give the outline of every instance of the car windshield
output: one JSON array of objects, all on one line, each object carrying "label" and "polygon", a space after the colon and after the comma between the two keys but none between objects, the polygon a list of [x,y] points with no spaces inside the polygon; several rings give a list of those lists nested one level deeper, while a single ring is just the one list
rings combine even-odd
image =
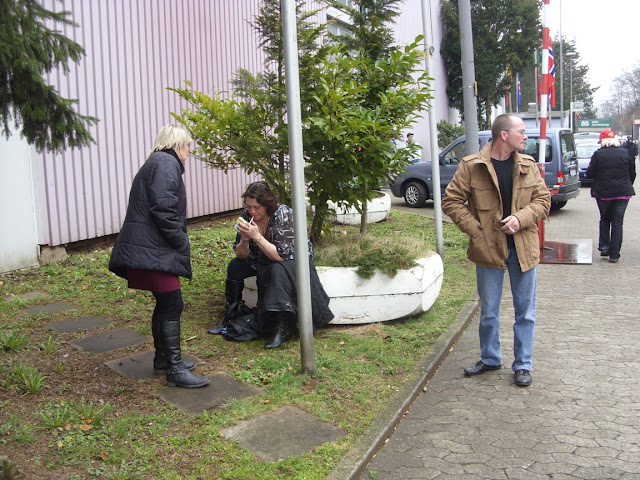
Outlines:
[{"label": "car windshield", "polygon": [[579,143],[576,145],[577,149],[577,153],[579,158],[591,158],[591,157],[595,151],[599,148],[599,144],[581,144]]}]

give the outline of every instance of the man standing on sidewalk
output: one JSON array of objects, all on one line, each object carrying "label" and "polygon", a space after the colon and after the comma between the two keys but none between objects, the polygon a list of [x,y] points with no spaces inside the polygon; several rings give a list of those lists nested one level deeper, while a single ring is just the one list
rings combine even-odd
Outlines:
[{"label": "man standing on sidewalk", "polygon": [[467,376],[477,375],[487,371],[501,369],[502,357],[500,347],[500,310],[504,272],[508,269],[515,313],[514,338],[514,360],[512,364],[516,386],[529,386],[532,381],[530,371],[536,311],[537,266],[540,254],[537,223],[548,215],[550,207],[550,194],[532,157],[518,153],[523,150],[527,137],[523,120],[514,114],[501,114],[492,124],[492,140],[478,153],[465,157],[460,164],[454,177],[446,190],[441,209],[470,239],[467,256],[476,266],[477,287],[481,303],[481,309],[479,330],[481,358],[476,364],[463,370]]}]

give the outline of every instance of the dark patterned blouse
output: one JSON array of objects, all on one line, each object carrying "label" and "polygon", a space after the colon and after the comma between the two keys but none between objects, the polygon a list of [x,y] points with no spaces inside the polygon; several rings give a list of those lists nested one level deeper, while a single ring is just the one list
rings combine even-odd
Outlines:
[{"label": "dark patterned blouse", "polygon": [[[275,246],[280,257],[284,260],[294,260],[295,251],[294,242],[294,225],[293,210],[289,207],[285,205],[279,205],[277,209],[270,217],[264,237]],[[264,254],[253,240],[249,240],[249,255],[246,260],[255,270],[259,264],[260,266],[274,262]],[[252,218],[251,217],[246,208],[241,211],[241,217],[248,221]],[[313,261],[314,255],[311,240],[309,239],[308,244],[309,256]],[[233,248],[237,246],[241,240],[240,234],[238,232]]]}]

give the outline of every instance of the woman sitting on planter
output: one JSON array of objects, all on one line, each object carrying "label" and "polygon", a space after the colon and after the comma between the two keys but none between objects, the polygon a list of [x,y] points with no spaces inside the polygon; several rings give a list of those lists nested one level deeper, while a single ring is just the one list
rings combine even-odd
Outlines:
[{"label": "woman sitting on planter", "polygon": [[[287,338],[287,327],[289,322],[297,319],[297,297],[295,277],[293,210],[289,207],[280,203],[265,181],[251,183],[242,196],[244,204],[241,216],[247,223],[239,221],[236,228],[238,232],[234,246],[236,257],[228,264],[225,296],[227,308],[233,303],[242,299],[245,278],[257,276],[258,297],[257,314],[259,318],[274,334],[264,348],[278,348]],[[313,247],[309,240],[308,250],[309,255],[313,327],[325,326],[334,316],[329,307],[329,298],[322,286],[313,262]]]}]

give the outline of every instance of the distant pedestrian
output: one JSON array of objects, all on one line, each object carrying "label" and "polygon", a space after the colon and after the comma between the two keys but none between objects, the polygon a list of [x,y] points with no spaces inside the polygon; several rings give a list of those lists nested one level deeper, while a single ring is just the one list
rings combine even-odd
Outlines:
[{"label": "distant pedestrian", "polygon": [[516,114],[501,114],[492,124],[492,140],[478,153],[464,157],[446,190],[441,209],[470,239],[467,256],[476,266],[477,287],[481,303],[479,332],[481,359],[474,365],[464,369],[465,375],[470,376],[502,368],[502,356],[500,345],[500,310],[504,272],[508,269],[515,313],[514,338],[514,359],[511,367],[515,374],[515,384],[523,387],[531,384],[532,352],[536,312],[537,267],[540,254],[537,223],[547,217],[550,207],[550,194],[540,174],[535,160],[530,156],[518,153],[523,150],[527,137],[524,122]]},{"label": "distant pedestrian", "polygon": [[189,371],[195,367],[195,362],[186,362],[182,359],[180,343],[180,318],[184,307],[179,276],[191,279],[190,246],[186,225],[186,192],[182,177],[192,139],[186,130],[172,125],[165,125],[158,134],[151,154],[133,179],[125,220],[112,251],[108,269],[128,280],[129,288],[151,291],[156,302],[152,317],[152,329],[155,351],[153,365],[155,374],[166,374],[166,385],[190,388],[202,387],[209,383],[209,378],[195,375]]},{"label": "distant pedestrian", "polygon": [[598,248],[602,257],[609,257],[609,262],[614,263],[619,261],[623,232],[623,219],[629,200],[635,193],[633,186],[636,175],[635,159],[622,148],[613,131],[609,130],[603,130],[600,135],[601,148],[595,151],[586,172],[586,177],[594,180],[591,189],[591,196],[595,198],[600,212],[599,235]]},{"label": "distant pedestrian", "polygon": [[621,146],[626,150],[627,150],[629,157],[631,161],[635,162],[635,157],[637,156],[638,152],[638,146],[633,140],[631,136],[627,136],[625,143]]},{"label": "distant pedestrian", "polygon": [[395,136],[392,138],[392,142],[394,146],[394,152],[402,149],[406,147],[406,144],[404,140],[399,136]]},{"label": "distant pedestrian", "polygon": [[413,133],[408,133],[407,135],[407,139],[406,143],[407,145],[411,145],[413,143],[413,139],[414,135]]}]

